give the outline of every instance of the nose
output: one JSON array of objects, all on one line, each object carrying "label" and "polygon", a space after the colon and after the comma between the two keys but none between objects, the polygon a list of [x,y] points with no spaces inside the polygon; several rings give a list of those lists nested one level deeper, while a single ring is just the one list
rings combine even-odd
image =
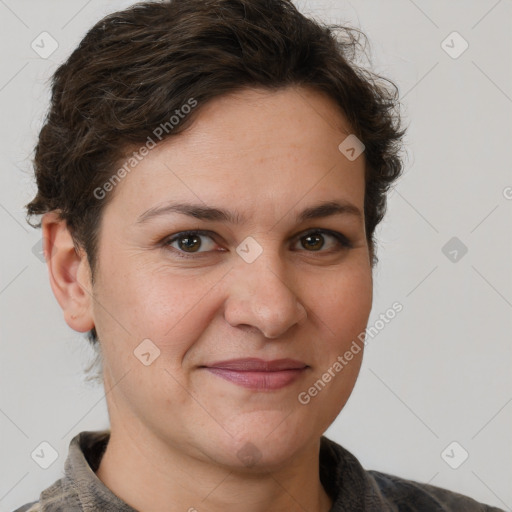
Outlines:
[{"label": "nose", "polygon": [[230,277],[229,295],[226,300],[224,313],[226,321],[234,327],[248,326],[257,329],[264,334],[266,338],[272,339],[280,337],[295,325],[300,325],[307,317],[307,313],[295,291],[294,284],[287,275],[286,270],[281,264],[270,264],[270,258],[266,258],[262,255],[254,262],[250,264],[243,261],[237,263],[237,267]]}]

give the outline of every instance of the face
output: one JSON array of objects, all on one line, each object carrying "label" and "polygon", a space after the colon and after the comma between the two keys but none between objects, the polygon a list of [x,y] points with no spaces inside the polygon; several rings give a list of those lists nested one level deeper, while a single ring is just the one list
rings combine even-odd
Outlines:
[{"label": "face", "polygon": [[[102,342],[106,388],[112,429],[122,425],[141,436],[149,435],[190,456],[232,467],[243,467],[251,457],[259,466],[271,468],[290,460],[304,447],[318,440],[344,406],[355,384],[362,358],[361,342],[349,361],[344,356],[365,329],[372,305],[372,274],[364,223],[364,155],[350,162],[337,147],[352,132],[332,100],[312,90],[290,88],[276,92],[248,90],[207,103],[190,130],[157,146],[117,185],[102,217],[97,273],[89,312]],[[349,206],[336,210],[316,207],[329,202]],[[175,205],[188,203],[195,216],[178,211]],[[284,359],[268,372],[259,363]],[[224,215],[207,210],[214,208],[228,213]],[[173,205],[164,214],[155,211]],[[226,364],[220,362],[250,359]]]}]

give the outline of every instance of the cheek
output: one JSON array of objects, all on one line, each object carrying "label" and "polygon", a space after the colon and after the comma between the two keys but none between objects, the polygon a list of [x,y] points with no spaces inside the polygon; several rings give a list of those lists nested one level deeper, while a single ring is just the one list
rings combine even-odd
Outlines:
[{"label": "cheek", "polygon": [[[316,291],[307,298],[314,307],[314,311],[324,323],[326,328],[339,343],[345,344],[349,337],[357,337],[366,327],[372,306],[373,296],[373,283],[371,271],[368,265],[362,263],[341,268],[329,278],[323,280],[322,286],[316,286]],[[310,289],[315,289],[312,285]]]},{"label": "cheek", "polygon": [[324,279],[324,286],[308,298],[314,305],[314,318],[319,336],[319,342],[315,344],[315,360],[317,364],[307,386],[318,384],[312,391],[311,401],[315,403],[312,406],[327,424],[336,416],[350,396],[360,371],[364,349],[364,334],[372,307],[373,291],[373,283],[371,269],[364,263],[355,262],[355,264],[341,268],[328,279]]},{"label": "cheek", "polygon": [[353,390],[360,371],[364,350],[364,339],[361,335],[365,332],[372,305],[373,285],[371,271],[364,265],[341,270],[329,280],[325,280],[323,291],[319,290],[309,298],[315,306],[313,310],[318,340],[314,347],[316,365],[310,377],[301,389],[298,401],[303,412],[309,419],[314,417],[319,429],[324,430],[332,423],[346,404]]},{"label": "cheek", "polygon": [[155,343],[165,357],[166,365],[173,367],[179,366],[184,354],[205,329],[214,311],[209,293],[222,277],[222,273],[203,275],[181,274],[168,268],[143,267],[123,272],[123,264],[120,264],[108,274],[104,273],[105,278],[98,280],[98,286],[95,290],[95,322],[99,333],[103,333],[106,340],[116,340],[116,347],[125,347],[128,343],[131,353],[144,339],[149,339]]}]

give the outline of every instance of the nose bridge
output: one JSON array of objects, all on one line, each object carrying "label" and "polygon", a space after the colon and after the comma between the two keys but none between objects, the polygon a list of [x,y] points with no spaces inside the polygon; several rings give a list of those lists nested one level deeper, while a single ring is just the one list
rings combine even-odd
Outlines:
[{"label": "nose bridge", "polygon": [[240,256],[235,265],[225,311],[226,319],[232,326],[247,325],[258,328],[267,338],[276,338],[284,333],[295,324],[301,323],[306,316],[306,312],[294,285],[290,280],[285,263],[280,259],[279,248],[269,243],[259,249],[255,245],[253,241],[247,240],[247,245],[241,244],[237,251]]}]

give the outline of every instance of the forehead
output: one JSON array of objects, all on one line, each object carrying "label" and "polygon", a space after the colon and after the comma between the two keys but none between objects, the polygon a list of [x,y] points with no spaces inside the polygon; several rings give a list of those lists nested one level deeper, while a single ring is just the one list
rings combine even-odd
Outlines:
[{"label": "forehead", "polygon": [[192,125],[179,135],[164,140],[151,150],[116,187],[113,205],[123,209],[124,215],[133,217],[169,199],[216,205],[237,204],[238,211],[257,207],[257,203],[275,213],[279,204],[291,206],[307,196],[323,198],[338,191],[362,205],[364,190],[364,155],[354,161],[349,161],[337,147],[352,132],[340,108],[327,96],[314,90],[301,88],[289,88],[278,91],[270,91],[249,89],[214,99],[202,107]]}]

